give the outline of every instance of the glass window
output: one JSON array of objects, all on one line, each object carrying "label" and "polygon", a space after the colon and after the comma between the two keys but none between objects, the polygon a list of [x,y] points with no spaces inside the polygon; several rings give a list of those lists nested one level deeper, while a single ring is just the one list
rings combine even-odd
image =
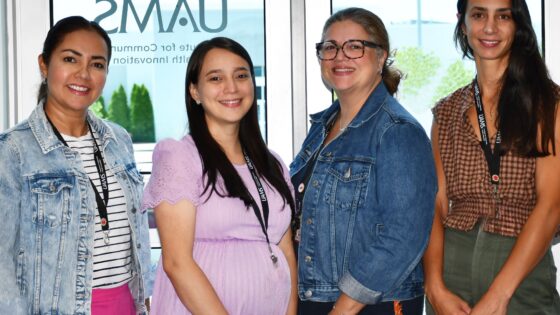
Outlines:
[{"label": "glass window", "polygon": [[8,48],[7,37],[7,28],[5,16],[6,16],[6,5],[3,1],[0,5],[0,73],[0,132],[8,128],[8,109],[9,103],[8,99],[7,76],[8,78],[7,71],[8,73],[7,64],[7,52]]},{"label": "glass window", "polygon": [[[94,1],[54,0],[52,8],[54,22],[64,17],[72,15],[81,15],[88,19],[96,21],[109,32],[113,43],[112,58],[108,78],[102,97],[93,108],[96,113],[118,123],[130,131],[135,143],[153,143],[166,137],[181,138],[188,130],[184,96],[185,91],[184,82],[186,66],[193,49],[199,42],[217,36],[231,37],[242,44],[248,51],[255,65],[257,85],[260,91],[265,87],[264,14],[264,0],[229,1],[225,0],[200,0],[196,1],[176,0],[102,0]],[[263,134],[266,138],[266,116],[265,95],[261,92],[258,99],[260,124]]]},{"label": "glass window", "polygon": [[[462,59],[462,54],[454,47],[453,36],[456,20],[456,1],[442,0],[398,0],[389,2],[378,0],[332,0],[333,12],[352,6],[362,7],[375,13],[382,19],[389,33],[391,47],[394,51],[394,58],[395,66],[406,74],[406,78],[400,83],[398,97],[400,102],[416,117],[426,130],[430,130],[432,119],[431,109],[436,101],[471,81],[475,75],[474,62],[467,59]],[[527,0],[531,15],[532,21],[540,43],[542,43],[542,6],[540,0]]]}]

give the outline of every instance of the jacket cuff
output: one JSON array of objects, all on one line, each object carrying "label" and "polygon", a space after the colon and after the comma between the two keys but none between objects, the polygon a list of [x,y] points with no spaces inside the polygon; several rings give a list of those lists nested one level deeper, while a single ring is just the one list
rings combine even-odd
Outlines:
[{"label": "jacket cuff", "polygon": [[361,303],[370,305],[379,303],[382,298],[382,292],[372,290],[364,286],[353,277],[352,277],[348,271],[340,278],[339,285],[340,290],[353,299]]}]

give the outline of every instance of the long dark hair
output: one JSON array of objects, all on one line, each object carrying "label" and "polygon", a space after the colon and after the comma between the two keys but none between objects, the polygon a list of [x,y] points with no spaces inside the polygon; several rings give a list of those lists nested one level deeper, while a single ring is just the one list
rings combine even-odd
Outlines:
[{"label": "long dark hair", "polygon": [[[112,49],[111,40],[105,30],[97,23],[86,19],[80,16],[71,16],[60,20],[49,30],[45,39],[41,55],[46,66],[49,66],[53,51],[62,43],[66,35],[79,30],[86,30],[95,32],[101,36],[106,43],[108,56],[107,63],[107,68],[111,58]],[[48,87],[45,79],[40,86],[38,94],[38,103],[47,98],[48,91]]]},{"label": "long dark hair", "polygon": [[[510,150],[520,155],[530,157],[546,156],[555,153],[555,138],[554,134],[558,96],[555,85],[551,79],[545,64],[540,54],[536,35],[532,25],[528,8],[524,0],[511,0],[511,13],[516,28],[513,42],[511,47],[508,66],[502,77],[502,86],[499,97],[497,126],[501,132],[504,151]],[[455,29],[454,38],[456,45],[463,51],[463,57],[474,59],[472,48],[468,45],[468,39],[463,35],[462,28],[465,22],[468,0],[458,0],[457,7],[459,18]]]},{"label": "long dark hair", "polygon": [[323,28],[322,36],[322,40],[324,40],[325,34],[333,23],[349,20],[361,26],[368,34],[373,42],[374,42],[382,47],[380,48],[388,54],[382,69],[382,79],[389,93],[393,95],[397,92],[400,81],[402,77],[402,73],[393,66],[392,63],[389,36],[382,20],[375,14],[365,9],[361,8],[352,7],[337,12],[330,16],[326,21]]},{"label": "long dark hair", "polygon": [[[208,128],[203,107],[197,104],[191,95],[189,87],[198,83],[205,57],[210,50],[218,48],[226,50],[244,59],[249,65],[254,90],[252,106],[244,117],[240,120],[239,136],[241,144],[251,159],[259,176],[263,178],[279,192],[285,202],[289,204],[293,213],[295,208],[291,191],[284,178],[281,164],[268,150],[260,131],[258,123],[256,89],[253,64],[248,53],[240,44],[233,40],[225,37],[217,37],[202,42],[193,50],[187,67],[185,87],[185,97],[190,133],[198,150],[203,163],[203,174],[207,178],[202,196],[210,189],[210,193],[216,193],[222,197],[240,198],[248,208],[251,202],[251,197],[241,178],[219,145],[211,135]],[[225,192],[221,192],[216,186],[219,173],[225,185]]]}]

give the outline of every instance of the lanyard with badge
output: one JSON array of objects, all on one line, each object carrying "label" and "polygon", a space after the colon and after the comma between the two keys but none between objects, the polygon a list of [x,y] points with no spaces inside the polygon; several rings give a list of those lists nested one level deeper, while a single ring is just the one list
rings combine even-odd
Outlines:
[{"label": "lanyard with badge", "polygon": [[[500,158],[501,136],[499,129],[497,132],[494,146],[494,150],[492,150],[486,122],[480,90],[477,79],[475,77],[474,84],[474,93],[477,115],[477,119],[481,136],[481,141],[480,143],[483,150],[490,174],[490,182],[493,188],[493,196],[497,206],[500,200],[498,190],[498,186],[500,182]],[[496,210],[495,215],[497,218],[499,215],[498,210]]]},{"label": "lanyard with badge", "polygon": [[[89,180],[95,194],[98,212],[99,213],[101,225],[104,236],[103,238],[106,245],[110,244],[109,233],[109,220],[107,210],[107,206],[109,198],[109,192],[104,159],[101,153],[101,151],[96,141],[90,124],[86,120],[86,123],[91,134],[94,144],[93,148],[94,154],[94,159],[102,189],[103,197],[102,199],[93,182],[90,177]],[[67,143],[58,130],[47,115],[45,114],[48,121],[53,129],[54,132],[57,137],[65,146],[69,147]]]},{"label": "lanyard with badge", "polygon": [[258,220],[261,226],[261,228],[265,236],[272,263],[276,266],[278,259],[272,250],[269,239],[268,232],[268,227],[269,211],[268,200],[264,188],[261,183],[251,159],[248,155],[245,150],[243,150],[244,158],[253,180],[255,184],[260,197],[263,215],[261,215],[259,208],[256,202],[249,192],[247,191],[248,196],[251,198],[251,205]]}]

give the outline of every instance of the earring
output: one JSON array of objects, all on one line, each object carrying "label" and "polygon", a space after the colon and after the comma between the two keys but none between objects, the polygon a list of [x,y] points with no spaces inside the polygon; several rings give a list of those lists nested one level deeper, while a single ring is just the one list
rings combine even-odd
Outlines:
[{"label": "earring", "polygon": [[200,100],[195,100],[196,104],[199,105],[201,104]]}]

